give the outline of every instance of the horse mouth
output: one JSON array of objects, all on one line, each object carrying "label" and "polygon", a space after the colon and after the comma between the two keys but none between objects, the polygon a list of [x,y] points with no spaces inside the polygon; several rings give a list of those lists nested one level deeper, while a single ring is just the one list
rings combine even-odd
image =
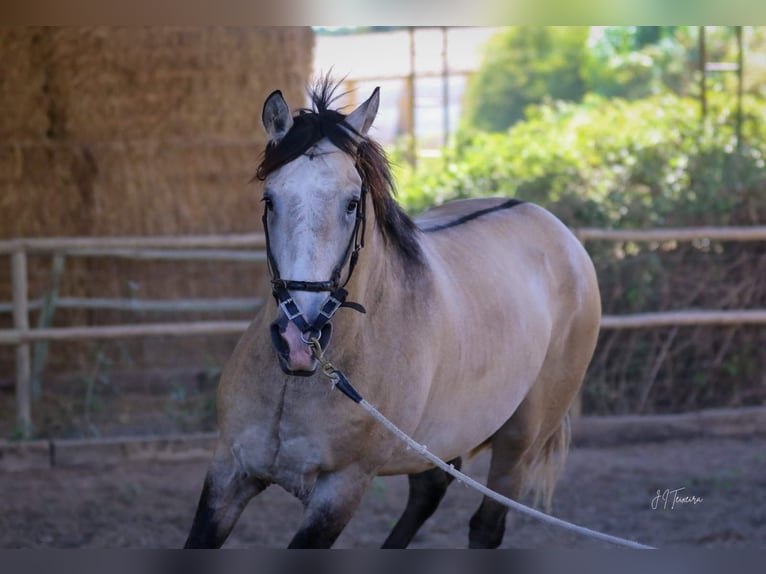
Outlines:
[{"label": "horse mouth", "polygon": [[297,369],[295,370],[290,368],[288,361],[281,355],[279,355],[279,360],[280,366],[283,372],[288,375],[302,377],[308,377],[313,375],[316,371],[316,360],[314,360],[315,365],[311,370]]},{"label": "horse mouth", "polygon": [[[296,376],[307,377],[313,375],[316,371],[318,364],[311,347],[304,341],[305,337],[292,322],[287,321],[284,317],[272,322],[270,328],[271,340],[279,361],[280,367],[285,374]],[[319,335],[320,345],[324,348],[329,342],[331,335],[332,329],[330,324],[326,324]]]}]

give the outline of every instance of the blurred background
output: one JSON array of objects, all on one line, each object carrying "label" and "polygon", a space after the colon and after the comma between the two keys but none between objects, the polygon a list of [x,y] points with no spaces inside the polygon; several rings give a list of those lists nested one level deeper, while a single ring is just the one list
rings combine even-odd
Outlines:
[{"label": "blurred background", "polygon": [[[54,463],[54,441],[124,437],[158,438],[215,431],[215,390],[219,374],[244,325],[269,293],[263,254],[254,235],[260,233],[260,183],[251,181],[265,142],[260,122],[262,101],[279,88],[294,109],[307,105],[306,86],[326,73],[341,81],[338,104],[349,111],[380,85],[382,105],[370,135],[384,144],[394,165],[400,202],[411,215],[450,199],[487,195],[512,196],[544,205],[580,234],[598,270],[606,322],[583,389],[579,408],[584,415],[684,414],[711,408],[763,406],[766,396],[766,230],[766,28],[749,26],[601,26],[597,27],[115,28],[0,28],[0,343],[0,439],[37,439],[44,465]],[[191,516],[169,518],[178,532],[97,537],[98,526],[76,536],[65,526],[28,541],[10,510],[0,524],[8,545],[173,545]],[[755,468],[766,460],[745,444],[701,455],[729,469],[691,484],[712,492],[737,482],[743,461]],[[749,540],[743,531],[765,532],[762,513],[707,538],[705,532],[680,541],[694,545]],[[149,470],[117,493],[99,492],[93,506],[110,497],[125,506],[152,481]],[[662,449],[637,453],[671,466],[683,456]],[[165,335],[124,336],[126,324],[148,330],[162,325]],[[58,339],[18,340],[31,329],[59,333]],[[643,477],[641,503],[656,488],[676,487]],[[574,466],[589,473],[604,454],[592,453]],[[164,237],[208,237],[179,249]],[[42,247],[10,240],[64,237]],[[619,233],[653,229],[669,230],[650,238]],[[640,323],[646,313],[666,313],[664,323]],[[753,428],[743,414],[726,428]],[[685,237],[674,229],[718,228]],[[96,329],[110,327],[124,334],[90,336]],[[635,315],[640,328],[614,327]],[[187,480],[188,504],[196,495],[197,482]],[[627,463],[615,472],[632,475],[639,464]],[[674,322],[672,317],[697,313],[703,319]],[[648,536],[658,524],[642,514]],[[744,481],[739,494],[752,496],[752,482]],[[158,481],[159,501],[173,498]],[[693,513],[684,516],[689,529],[699,524]],[[677,522],[665,521],[667,532],[680,532]],[[192,336],[184,331],[189,324],[203,327]],[[605,474],[601,486],[608,489],[614,475]],[[143,529],[157,521],[147,514]],[[9,493],[20,483],[9,479]],[[723,504],[719,516],[732,515]]]}]

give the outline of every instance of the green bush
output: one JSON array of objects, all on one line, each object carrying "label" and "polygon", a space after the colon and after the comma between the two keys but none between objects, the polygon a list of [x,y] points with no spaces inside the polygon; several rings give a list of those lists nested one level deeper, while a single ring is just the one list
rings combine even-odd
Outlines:
[{"label": "green bush", "polygon": [[[684,95],[693,84],[693,75],[698,66],[695,45],[690,45],[690,31],[688,27],[635,27],[605,27],[598,30],[592,30],[588,42],[588,47],[582,69],[582,75],[588,91],[602,96],[635,99],[647,97],[670,89]],[[696,34],[692,41],[696,42]]]},{"label": "green bush", "polygon": [[585,93],[585,86],[581,73],[581,68],[586,56],[587,27],[513,27],[492,37],[486,47],[483,61],[479,70],[470,80],[465,98],[463,120],[466,125],[480,130],[501,131],[523,119],[527,106],[540,103],[547,99],[579,101]]},{"label": "green bush", "polygon": [[761,214],[765,202],[757,192],[766,188],[764,157],[766,153],[766,129],[759,102],[746,99],[742,150],[738,153],[734,128],[735,100],[711,93],[708,122],[700,126],[698,103],[693,100],[666,94],[636,101],[629,101],[588,96],[582,104],[559,103],[530,107],[526,121],[518,123],[504,133],[476,132],[462,136],[455,146],[444,151],[444,157],[419,166],[419,170],[399,169],[400,200],[411,213],[451,199],[491,195],[514,196],[552,208],[565,222],[572,226],[635,227],[705,223],[732,223],[751,207]]}]

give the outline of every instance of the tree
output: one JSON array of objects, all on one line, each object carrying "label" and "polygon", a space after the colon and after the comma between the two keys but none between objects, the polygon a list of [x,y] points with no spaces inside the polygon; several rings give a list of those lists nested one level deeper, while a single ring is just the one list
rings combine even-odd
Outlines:
[{"label": "tree", "polygon": [[588,43],[588,50],[582,73],[589,91],[608,97],[619,97],[629,99],[640,99],[669,89],[684,96],[692,85],[693,75],[697,67],[696,32],[688,27],[670,26],[657,27],[653,26],[610,27],[592,27]]},{"label": "tree", "polygon": [[526,107],[549,99],[579,101],[585,93],[585,84],[580,72],[585,56],[588,27],[513,27],[495,36],[488,42],[481,67],[469,83],[466,96],[464,121],[470,126],[489,131],[502,131],[524,118]]}]

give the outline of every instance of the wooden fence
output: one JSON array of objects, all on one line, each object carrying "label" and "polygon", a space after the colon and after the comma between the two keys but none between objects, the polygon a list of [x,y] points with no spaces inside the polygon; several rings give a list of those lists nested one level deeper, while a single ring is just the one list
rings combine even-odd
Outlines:
[{"label": "wooden fence", "polygon": [[[0,241],[0,255],[10,255],[13,301],[9,304],[0,304],[0,312],[13,312],[13,328],[0,330],[0,344],[16,346],[15,393],[18,430],[26,438],[31,428],[32,380],[31,344],[37,342],[129,338],[155,336],[175,336],[229,334],[242,333],[248,325],[247,321],[204,321],[98,326],[46,327],[44,319],[56,305],[72,308],[146,309],[174,311],[210,311],[252,309],[263,303],[262,299],[237,299],[162,301],[141,301],[137,300],[57,298],[54,290],[41,300],[30,302],[28,298],[27,258],[31,254],[54,254],[54,273],[63,269],[63,257],[116,257],[138,259],[219,260],[263,262],[265,258],[265,238],[261,233],[240,235],[165,237],[42,238]],[[623,242],[709,241],[766,241],[766,226],[735,227],[634,230],[579,229],[574,232],[582,242],[601,240]],[[705,325],[766,324],[766,309],[749,310],[691,310],[602,317],[602,329],[630,329],[669,326]],[[41,318],[37,328],[29,328],[29,309],[39,309]]]}]

